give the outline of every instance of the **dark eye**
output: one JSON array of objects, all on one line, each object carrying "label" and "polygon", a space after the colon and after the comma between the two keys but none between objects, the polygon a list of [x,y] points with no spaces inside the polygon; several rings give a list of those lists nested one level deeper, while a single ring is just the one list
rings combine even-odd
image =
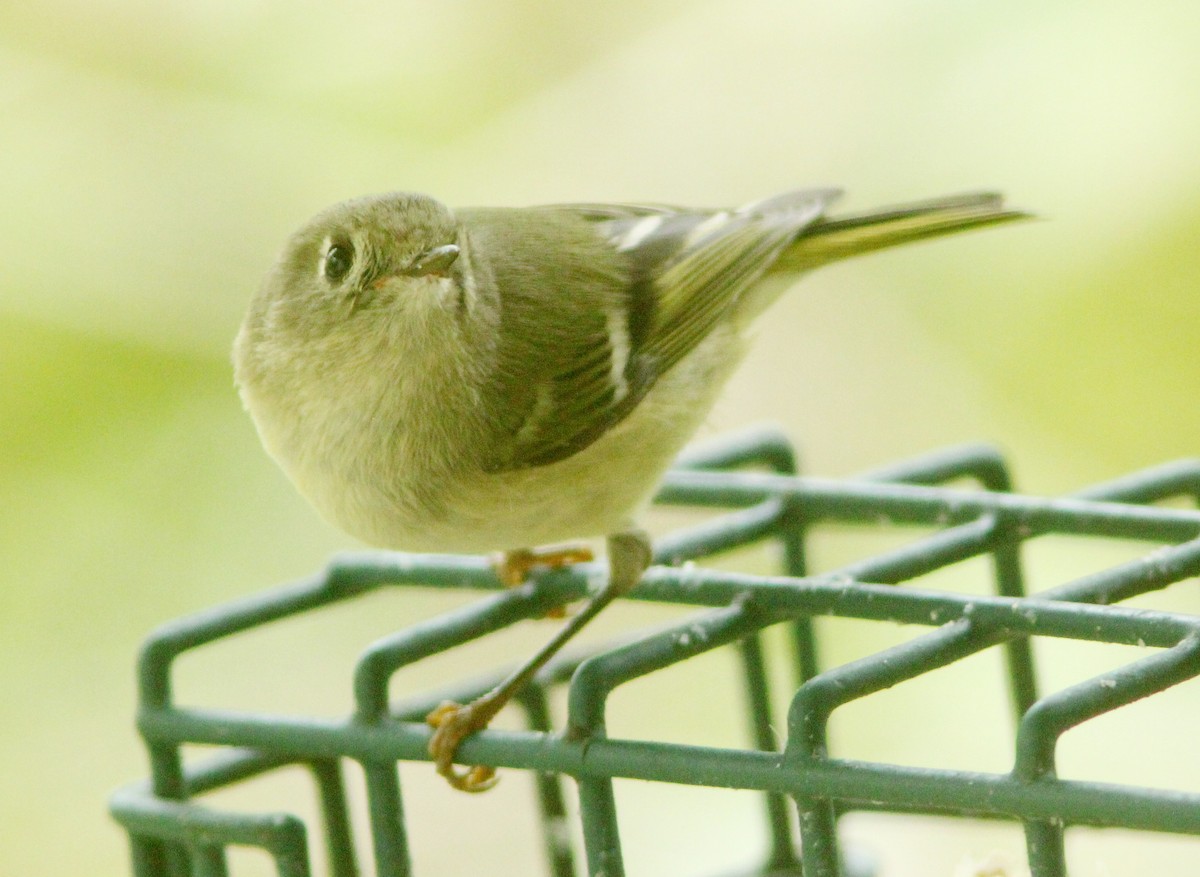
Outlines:
[{"label": "dark eye", "polygon": [[325,277],[331,282],[337,283],[344,279],[350,271],[353,264],[354,252],[352,246],[345,244],[335,244],[329,248],[326,255],[323,268]]}]

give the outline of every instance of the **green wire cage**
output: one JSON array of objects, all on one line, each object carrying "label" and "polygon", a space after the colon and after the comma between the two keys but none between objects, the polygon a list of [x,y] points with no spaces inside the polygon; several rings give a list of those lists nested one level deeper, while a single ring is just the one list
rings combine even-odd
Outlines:
[{"label": "green wire cage", "polygon": [[[1024,829],[1029,871],[1036,877],[1068,875],[1063,833],[1075,825],[1200,835],[1200,793],[1063,779],[1056,775],[1056,748],[1065,731],[1200,674],[1200,616],[1116,605],[1200,574],[1200,462],[1170,463],[1055,500],[1015,494],[1003,459],[991,448],[974,446],[936,453],[844,482],[798,477],[791,445],[774,432],[759,432],[686,454],[664,480],[658,503],[712,509],[702,522],[656,540],[654,565],[631,599],[701,607],[702,614],[612,646],[559,658],[520,697],[528,731],[481,731],[458,750],[463,762],[534,772],[549,874],[575,877],[581,852],[589,875],[615,877],[624,873],[613,780],[621,778],[762,792],[769,845],[765,859],[745,873],[821,877],[869,873],[842,849],[837,829],[840,816],[858,810],[1011,821]],[[202,802],[205,793],[291,765],[305,766],[315,782],[330,877],[360,874],[343,767],[357,761],[365,779],[370,841],[379,877],[412,874],[397,762],[428,760],[425,714],[444,699],[464,701],[486,691],[503,673],[392,703],[388,681],[401,668],[587,595],[588,566],[544,572],[522,588],[503,590],[485,558],[367,553],[338,557],[318,576],[163,626],[149,637],[140,656],[138,726],[149,752],[150,778],[115,792],[110,811],[129,833],[135,877],[218,877],[229,872],[228,847],[246,844],[267,851],[279,875],[309,875],[309,826],[293,815],[225,812]],[[353,677],[354,713],[342,719],[308,719],[177,706],[172,697],[173,666],[180,655],[254,628],[322,609],[376,590],[405,587],[469,589],[492,592],[477,601],[374,642],[360,654]],[[995,774],[836,758],[826,743],[831,714],[844,705],[990,649],[1002,649],[1015,729],[1011,771]],[[607,737],[604,720],[609,693],[630,680],[726,646],[736,649],[748,703],[746,748],[721,748]],[[1022,560],[1024,544],[1055,533],[1155,546],[1144,555],[1026,597]],[[1042,637],[1141,646],[1134,659],[1099,676],[1049,692],[1039,691],[1032,641]],[[837,666],[824,666],[812,622],[827,615],[928,628],[906,642]],[[832,522],[905,535],[900,546],[814,576],[805,560],[814,525]],[[776,702],[762,631],[784,624],[792,646],[785,741],[777,747],[771,715]],[[782,546],[783,575],[764,577],[687,563],[765,540]],[[977,557],[990,564],[992,596],[895,586]],[[555,727],[548,695],[567,685],[566,721]],[[561,828],[568,817],[581,821],[582,851]],[[578,816],[567,816],[566,780],[577,786]],[[216,755],[184,759],[184,746],[219,747]],[[982,490],[946,487],[968,479]]]}]

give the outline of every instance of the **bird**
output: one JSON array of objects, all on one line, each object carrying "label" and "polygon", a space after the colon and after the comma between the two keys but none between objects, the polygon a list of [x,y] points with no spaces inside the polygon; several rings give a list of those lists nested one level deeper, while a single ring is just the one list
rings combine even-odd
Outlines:
[{"label": "bird", "polygon": [[398,191],[351,199],[326,208],[292,234],[250,302],[233,348],[235,383],[267,452],[318,511],[348,534],[380,548],[423,552],[490,553],[501,581],[519,585],[533,569],[591,560],[584,538],[606,539],[607,582],[553,639],[496,688],[469,704],[444,703],[427,717],[434,730],[428,748],[439,773],[462,791],[484,791],[497,780],[492,767],[455,768],[458,743],[487,724],[564,643],[613,600],[630,592],[652,561],[651,542],[637,522],[667,467],[704,419],[749,345],[749,326],[800,276],[830,262],[895,245],[1028,217],[992,192],[975,192],[857,213],[828,215],[839,189],[795,190],[733,208],[689,208],[634,202],[452,209],[428,195]]}]

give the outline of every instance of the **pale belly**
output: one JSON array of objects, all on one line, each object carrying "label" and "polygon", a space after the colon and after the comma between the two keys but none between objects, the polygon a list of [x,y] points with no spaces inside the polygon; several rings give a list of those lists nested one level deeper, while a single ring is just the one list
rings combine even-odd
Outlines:
[{"label": "pale belly", "polygon": [[742,341],[730,328],[713,336],[660,380],[634,411],[596,442],[569,458],[544,466],[498,473],[473,472],[445,478],[442,484],[429,485],[440,500],[437,512],[402,507],[387,486],[361,482],[354,487],[325,478],[298,484],[317,508],[334,523],[356,537],[375,546],[408,551],[480,553],[607,535],[630,528],[652,497],[662,475],[707,414],[720,389],[742,353]]}]

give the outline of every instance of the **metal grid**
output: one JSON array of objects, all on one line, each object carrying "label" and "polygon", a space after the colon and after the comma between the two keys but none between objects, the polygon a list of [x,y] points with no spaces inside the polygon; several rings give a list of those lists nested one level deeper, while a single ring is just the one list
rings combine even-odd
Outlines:
[{"label": "metal grid", "polygon": [[[685,456],[664,481],[659,502],[723,510],[713,518],[657,541],[655,563],[631,598],[707,608],[704,615],[622,645],[552,664],[522,696],[527,732],[485,731],[464,741],[459,756],[469,763],[536,771],[549,872],[556,877],[574,875],[576,852],[562,830],[565,776],[576,781],[588,874],[616,877],[624,872],[612,784],[614,777],[763,791],[771,849],[756,873],[829,877],[848,872],[835,828],[839,815],[855,809],[1013,820],[1024,827],[1033,877],[1067,875],[1063,830],[1079,824],[1200,835],[1200,794],[1058,779],[1055,769],[1056,742],[1071,727],[1200,674],[1200,617],[1111,605],[1200,574],[1200,511],[1149,505],[1170,498],[1200,496],[1200,463],[1167,464],[1057,500],[1013,494],[1004,461],[990,448],[974,446],[936,453],[846,482],[796,477],[794,455],[785,438],[761,431]],[[224,813],[194,801],[202,793],[292,764],[307,765],[316,783],[332,877],[357,875],[341,760],[357,760],[366,778],[371,840],[380,877],[411,874],[396,761],[427,760],[424,714],[443,699],[465,700],[485,691],[495,679],[458,685],[395,705],[388,702],[388,681],[398,668],[585,596],[589,579],[585,568],[548,572],[524,588],[504,591],[481,558],[370,553],[342,556],[314,578],[166,625],[149,637],[140,656],[138,725],[150,753],[151,778],[114,793],[110,810],[130,834],[135,875],[225,875],[228,845],[258,846],[273,856],[279,875],[310,874],[305,825],[293,815]],[[340,721],[178,707],[171,694],[172,665],[177,656],[233,634],[386,588],[409,586],[499,591],[467,606],[375,642],[362,653],[353,678],[356,712]],[[1012,771],[1004,774],[918,768],[832,757],[826,742],[830,714],[840,706],[995,646],[1005,651],[1016,728]],[[605,707],[608,694],[625,682],[727,644],[739,650],[750,707],[751,749],[729,749],[606,738]],[[1020,546],[1048,533],[1157,543],[1151,554],[1025,598]],[[1036,636],[1150,647],[1136,659],[1093,679],[1039,696],[1030,642]],[[821,575],[807,576],[806,541],[812,525],[830,520],[887,529],[915,525],[934,530],[897,548]],[[823,615],[926,626],[930,632],[859,660],[822,670],[812,620]],[[761,632],[780,623],[791,630],[796,684],[788,713],[786,746],[776,752],[770,725],[771,700]],[[892,587],[918,576],[978,556],[990,556],[995,597]],[[786,576],[767,577],[714,570],[681,563],[765,539],[782,544]],[[553,732],[546,692],[569,682],[565,728]],[[190,742],[224,747],[217,756],[185,765],[180,748]],[[981,492],[935,486],[962,479],[978,482]]]}]

